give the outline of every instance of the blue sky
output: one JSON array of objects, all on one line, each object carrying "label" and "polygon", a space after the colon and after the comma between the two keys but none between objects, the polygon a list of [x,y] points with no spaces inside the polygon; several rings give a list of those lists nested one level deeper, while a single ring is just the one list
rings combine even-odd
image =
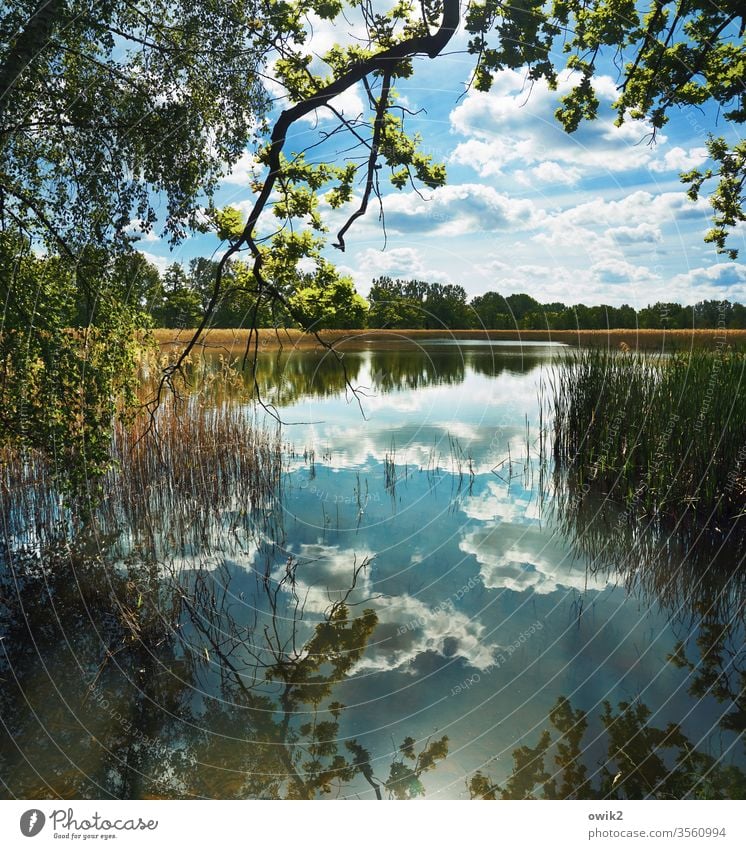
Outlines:
[{"label": "blue sky", "polygon": [[[740,138],[739,128],[724,121],[714,110],[684,109],[675,114],[651,146],[646,123],[633,120],[616,129],[610,104],[614,97],[615,76],[600,76],[595,84],[602,104],[598,119],[568,136],[553,117],[558,97],[571,86],[571,75],[563,72],[558,92],[550,92],[543,82],[529,86],[522,71],[500,71],[489,94],[465,90],[473,62],[461,51],[466,41],[460,34],[452,45],[453,54],[430,60],[417,60],[413,78],[396,83],[404,105],[425,113],[407,119],[407,127],[422,134],[422,150],[447,164],[448,185],[434,191],[396,190],[385,181],[386,246],[375,203],[347,234],[345,254],[330,248],[327,253],[365,295],[373,278],[382,274],[462,284],[471,297],[492,289],[507,294],[526,291],[543,302],[629,304],[640,307],[658,300],[692,303],[708,297],[746,302],[746,266],[720,255],[701,239],[710,225],[708,201],[690,202],[678,177],[680,171],[706,165],[705,141],[709,130],[733,142]],[[219,246],[209,235],[188,240],[174,252],[152,236],[139,247],[159,265],[210,254]],[[218,205],[233,204],[246,211],[253,200],[248,184],[253,163],[247,154],[223,183],[216,199]],[[332,115],[320,113],[297,128],[287,151],[318,142],[319,131],[333,127]],[[349,35],[316,20],[311,50],[320,55],[336,40],[348,41]],[[349,116],[357,114],[363,104],[358,91],[350,91],[335,104]],[[324,208],[332,235],[354,208],[343,213]],[[732,236],[731,243],[744,249],[746,227]],[[333,158],[338,152],[328,144],[316,152]],[[282,106],[280,85],[269,85]]]}]

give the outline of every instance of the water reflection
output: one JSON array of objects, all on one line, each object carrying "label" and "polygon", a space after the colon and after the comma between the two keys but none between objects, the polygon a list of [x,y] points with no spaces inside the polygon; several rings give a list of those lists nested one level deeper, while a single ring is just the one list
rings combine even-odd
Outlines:
[{"label": "water reflection", "polygon": [[[736,793],[744,754],[737,737],[743,730],[742,596],[733,574],[742,557],[734,538],[721,538],[717,557],[695,537],[619,520],[611,503],[579,499],[547,463],[536,387],[541,368],[555,352],[433,346],[420,350],[346,351],[347,375],[359,388],[364,417],[331,355],[297,351],[260,355],[255,376],[263,395],[277,404],[285,426],[257,431],[250,376],[237,374],[218,359],[191,364],[191,397],[162,411],[155,441],[120,430],[116,441],[121,468],[107,480],[106,496],[94,511],[71,522],[45,479],[24,463],[5,470],[2,602],[4,608],[1,773],[8,795],[35,797],[387,797],[491,795],[645,795],[698,793],[688,775],[711,776],[715,793]],[[727,626],[727,642],[712,639]]]},{"label": "water reflection", "polygon": [[[615,707],[605,701],[599,717],[600,730],[590,731],[588,717],[584,711],[574,709],[568,698],[560,697],[548,716],[551,729],[542,732],[535,746],[523,745],[512,752],[513,770],[503,785],[495,783],[488,774],[478,771],[469,779],[470,798],[487,799],[587,799],[610,800],[637,799],[742,799],[746,790],[746,773],[736,765],[726,763],[706,752],[699,751],[675,722],[662,728],[652,724],[653,711],[641,701],[621,702]],[[594,767],[590,762],[588,738],[592,734],[606,751]]]},{"label": "water reflection", "polygon": [[715,725],[729,739],[725,751],[715,756],[686,735],[680,722],[671,720],[662,728],[653,711],[641,698],[619,702],[616,707],[604,699],[598,718],[573,707],[568,697],[560,696],[548,716],[550,728],[542,730],[535,745],[525,744],[512,752],[513,771],[501,786],[486,771],[478,770],[469,780],[470,797],[488,799],[685,799],[742,799],[746,790],[746,773],[743,768],[746,725],[746,655],[744,651],[743,602],[726,622],[710,606],[700,605],[695,621],[688,624],[686,635],[677,644],[667,661],[688,673],[686,681],[689,695],[696,700],[713,699],[722,709],[713,712]]},{"label": "water reflection", "polygon": [[422,792],[420,778],[447,755],[447,736],[422,745],[405,738],[382,780],[374,776],[368,751],[354,738],[340,739],[338,687],[356,669],[378,620],[371,608],[352,614],[346,602],[368,563],[350,564],[349,586],[309,621],[296,578],[297,562],[289,559],[281,576],[256,580],[250,597],[235,584],[227,567],[217,574],[200,571],[164,576],[154,563],[147,567],[135,559],[111,569],[101,557],[77,550],[16,558],[2,589],[7,612],[2,669],[7,682],[0,695],[6,737],[2,750],[2,773],[11,794],[32,798],[115,797],[312,798],[355,786],[356,778],[371,786],[377,797],[410,798]]},{"label": "water reflection", "polygon": [[226,384],[226,365],[237,369],[238,379],[248,397],[256,395],[278,407],[286,407],[306,398],[329,398],[359,390],[365,398],[372,393],[412,392],[433,385],[460,385],[469,373],[494,377],[504,373],[517,375],[529,373],[545,360],[551,348],[535,345],[507,348],[494,345],[484,346],[472,343],[456,345],[428,341],[423,344],[396,348],[373,348],[358,339],[338,347],[337,351],[286,349],[261,353],[248,359],[245,369],[243,357],[207,353],[190,362],[185,369],[191,387],[204,393],[209,385],[216,392],[224,392]]},{"label": "water reflection", "polygon": [[682,505],[679,517],[675,520],[655,515],[640,515],[617,501],[612,493],[603,495],[583,489],[572,475],[554,474],[554,493],[551,508],[558,530],[588,565],[589,572],[595,577],[614,575],[632,592],[637,592],[655,600],[674,616],[694,615],[702,606],[719,611],[726,621],[742,608],[746,597],[746,572],[743,567],[746,550],[746,524],[743,517],[737,517],[728,523],[713,519],[704,523]]}]

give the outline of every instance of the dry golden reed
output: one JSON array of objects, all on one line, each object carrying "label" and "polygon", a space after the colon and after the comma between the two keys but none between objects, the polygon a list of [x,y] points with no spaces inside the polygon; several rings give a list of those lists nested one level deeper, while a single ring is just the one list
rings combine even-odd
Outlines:
[{"label": "dry golden reed", "polygon": [[[676,351],[702,349],[714,349],[724,344],[736,348],[746,348],[746,329],[691,329],[683,330],[631,329],[555,331],[530,330],[421,330],[368,329],[364,330],[323,330],[318,333],[324,344],[350,348],[374,342],[379,346],[418,344],[431,339],[514,341],[518,343],[553,342],[579,347],[602,348],[610,350]],[[274,330],[270,328],[258,330],[258,342],[254,336],[251,340],[251,351],[256,343],[259,351],[286,348],[317,348],[323,346],[314,335],[291,329]],[[249,331],[239,329],[211,329],[204,334],[198,344],[202,347],[221,351],[234,356],[245,353],[249,340]],[[178,348],[187,344],[194,334],[194,330],[157,329],[153,332],[156,340],[161,346]]]}]

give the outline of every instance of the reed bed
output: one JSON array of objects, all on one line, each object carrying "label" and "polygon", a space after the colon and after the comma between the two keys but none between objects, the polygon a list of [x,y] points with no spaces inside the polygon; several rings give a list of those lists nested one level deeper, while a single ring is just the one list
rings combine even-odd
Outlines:
[{"label": "reed bed", "polygon": [[67,514],[57,487],[57,475],[54,463],[41,452],[33,449],[18,449],[6,444],[0,447],[0,521],[2,525],[0,532],[0,548],[22,549],[43,544],[45,540],[58,536],[65,529]]},{"label": "reed bed", "polygon": [[659,606],[681,618],[705,611],[727,623],[742,615],[746,601],[746,542],[740,522],[702,524],[695,521],[665,521],[653,514],[632,516],[627,506],[604,497],[602,493],[581,497],[582,489],[570,487],[559,489],[552,504],[552,514],[559,519],[558,529],[564,538],[572,542],[577,553],[592,574],[607,577],[624,584],[628,591],[656,601]]},{"label": "reed bed", "polygon": [[574,491],[580,496],[593,490],[623,504],[631,516],[643,513],[681,517],[684,512],[724,521],[739,518],[746,506],[746,356],[723,348],[715,352],[680,353],[667,357],[589,350],[575,352],[553,367],[543,390],[553,422],[553,452],[558,475],[570,477]]},{"label": "reed bed", "polygon": [[109,473],[103,512],[124,527],[162,526],[168,516],[170,541],[185,544],[183,531],[189,528],[202,531],[199,537],[205,544],[209,538],[208,528],[221,516],[231,524],[239,517],[255,514],[278,494],[281,481],[282,459],[279,432],[254,425],[249,407],[240,404],[220,403],[214,406],[202,404],[200,395],[181,400],[171,399],[159,408],[153,421],[144,415],[132,426],[115,428],[112,452],[118,467]]},{"label": "reed bed", "polygon": [[[723,345],[737,349],[746,349],[746,330],[717,328],[676,330],[644,329],[566,330],[562,331],[527,330],[411,330],[401,329],[323,330],[318,333],[324,344],[350,349],[365,348],[372,342],[379,349],[393,349],[426,343],[428,339],[451,338],[455,341],[481,340],[510,341],[527,344],[538,342],[556,342],[575,347],[600,348],[610,350],[627,349],[633,351],[660,351],[715,350]],[[268,329],[258,330],[258,351],[299,348],[324,348],[316,336],[294,329]],[[215,328],[205,332],[199,342],[200,347],[222,351],[234,356],[245,353],[249,339],[249,330]],[[152,334],[162,348],[182,348],[190,341],[195,331],[187,329],[156,329]]]},{"label": "reed bed", "polygon": [[279,494],[282,472],[280,431],[257,425],[252,416],[253,408],[237,403],[206,404],[203,394],[180,399],[170,396],[151,416],[144,412],[131,423],[115,423],[111,446],[112,466],[103,479],[91,479],[89,495],[63,499],[57,484],[59,479],[49,460],[40,453],[14,451],[6,446],[0,457],[0,519],[4,524],[0,537],[7,548],[31,547],[39,550],[54,539],[71,538],[81,525],[93,523],[101,535],[126,539],[125,550],[147,543],[153,553],[205,550],[216,540],[256,526],[272,511],[268,508]]}]

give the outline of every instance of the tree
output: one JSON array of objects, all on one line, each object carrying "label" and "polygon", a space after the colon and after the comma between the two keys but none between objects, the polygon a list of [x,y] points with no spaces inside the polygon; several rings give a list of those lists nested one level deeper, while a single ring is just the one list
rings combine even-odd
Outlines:
[{"label": "tree", "polygon": [[637,325],[637,316],[634,308],[627,304],[624,304],[620,307],[615,309],[614,313],[615,317],[615,322],[614,326],[619,328],[634,329]]},{"label": "tree", "polygon": [[[266,102],[257,70],[266,45],[257,37],[258,13],[254,0],[142,0],[91,4],[81,0],[19,0],[0,9],[0,297],[6,305],[0,330],[0,366],[4,375],[0,444],[9,441],[67,459],[56,465],[81,483],[84,474],[102,468],[112,412],[119,403],[133,404],[134,394],[120,395],[124,385],[132,389],[137,367],[136,346],[149,323],[141,299],[161,299],[152,274],[130,250],[137,233],[150,232],[160,211],[163,231],[174,243],[206,223],[202,210],[221,176],[241,156],[260,122]],[[80,335],[66,330],[77,324],[96,329]],[[193,327],[201,305],[185,321]],[[185,313],[185,304],[168,309]]]},{"label": "tree", "polygon": [[476,326],[488,329],[508,329],[515,326],[504,299],[499,293],[491,291],[472,299],[471,306],[477,317]]},{"label": "tree", "polygon": [[[479,90],[489,90],[495,70],[527,66],[530,80],[546,79],[551,87],[556,87],[559,69],[553,56],[567,54],[566,67],[578,73],[576,86],[563,98],[555,115],[569,133],[583,121],[596,118],[600,103],[592,81],[602,60],[612,58],[621,69],[615,103],[618,125],[628,118],[648,118],[654,134],[667,123],[671,110],[712,104],[725,120],[741,124],[746,118],[746,52],[744,48],[744,18],[742,4],[735,0],[713,4],[705,0],[648,0],[647,9],[631,0],[554,0],[550,3],[533,0],[507,5],[498,0],[471,3],[466,12],[467,30],[473,35],[468,49],[477,56],[474,83]],[[705,239],[735,259],[737,250],[725,246],[727,235],[744,217],[746,169],[746,143],[741,141],[731,146],[723,137],[709,137],[708,152],[715,166],[702,172],[695,170],[682,174],[682,181],[689,184],[689,195],[696,200],[704,184],[715,183],[710,200],[713,211],[713,227]],[[499,44],[490,43],[490,34],[498,33]]]},{"label": "tree", "polygon": [[[384,15],[360,0],[301,0],[278,2],[200,0],[112,2],[94,19],[77,0],[24,1],[0,17],[8,46],[0,56],[0,123],[3,129],[2,191],[5,210],[25,228],[41,232],[61,249],[66,236],[96,233],[123,239],[135,208],[146,231],[156,219],[148,189],[163,191],[169,201],[165,229],[175,239],[206,224],[197,198],[209,194],[222,168],[235,162],[246,146],[264,104],[256,70],[269,69],[287,92],[290,104],[278,117],[258,158],[266,174],[255,182],[256,201],[246,221],[216,228],[230,243],[228,254],[248,247],[263,296],[279,298],[263,248],[262,216],[276,190],[273,212],[282,222],[305,219],[311,231],[279,240],[287,259],[319,251],[323,226],[315,200],[322,189],[333,209],[352,203],[353,210],[337,234],[335,246],[344,250],[347,231],[380,191],[381,166],[388,166],[390,182],[399,189],[415,181],[433,188],[443,184],[446,171],[419,150],[419,139],[405,132],[406,110],[397,105],[394,82],[413,74],[413,56],[437,57],[449,43],[463,15],[474,65],[473,85],[488,91],[496,70],[526,67],[530,80],[545,79],[554,87],[564,64],[576,73],[576,86],[560,100],[557,117],[569,132],[598,114],[599,100],[592,81],[602,61],[626,59],[619,78],[618,119],[648,117],[654,132],[665,125],[672,108],[715,104],[729,121],[742,122],[746,114],[743,78],[742,13],[736,0],[713,5],[702,1],[651,0],[647,16],[630,0],[558,0],[549,4],[533,0],[507,6],[498,0],[461,4],[456,0],[400,0]],[[339,117],[333,98],[361,83],[369,99],[370,115],[344,119],[331,135],[347,131],[363,152],[362,160],[350,157],[344,165],[309,164],[302,155],[284,153],[295,124],[318,109]],[[720,180],[712,196],[719,249],[729,229],[743,219],[744,149],[714,138],[709,152],[718,169],[685,175],[694,196],[712,179]],[[317,64],[307,48],[312,33],[308,15],[339,23],[356,12],[368,38],[349,47],[333,46]],[[61,217],[75,191],[75,214]],[[219,295],[222,264],[214,282]]]},{"label": "tree", "polygon": [[394,280],[385,276],[373,280],[368,297],[370,307],[368,317],[368,325],[373,328],[398,328],[415,329],[424,328],[425,318],[423,307],[424,288],[421,282]]},{"label": "tree", "polygon": [[505,299],[506,307],[515,322],[520,322],[529,312],[541,310],[541,305],[532,297],[524,293],[511,294]]},{"label": "tree", "polygon": [[361,328],[365,325],[367,313],[367,303],[355,290],[351,278],[332,275],[328,283],[323,274],[317,275],[305,275],[298,284],[295,291],[288,299],[292,312],[300,318],[302,327],[315,329],[330,328]]},{"label": "tree", "polygon": [[[0,445],[7,443],[23,452],[32,449],[43,451],[50,461],[50,468],[68,490],[88,495],[96,488],[96,478],[107,469],[114,415],[127,416],[136,401],[138,346],[137,330],[148,326],[148,318],[138,305],[123,297],[122,265],[94,250],[86,251],[75,270],[61,256],[37,257],[28,238],[10,233],[0,233],[0,278],[3,282],[3,326],[0,335]],[[75,328],[82,315],[87,324]],[[81,292],[88,296],[81,306]]]},{"label": "tree", "polygon": [[525,314],[521,320],[519,325],[521,329],[542,330],[552,329],[552,320],[556,316],[541,309],[539,310],[534,310]]},{"label": "tree", "polygon": [[212,282],[216,273],[217,263],[213,260],[202,257],[193,258],[189,263],[188,279],[190,288],[197,292],[200,298],[200,306],[203,311],[209,302],[209,298]]},{"label": "tree", "polygon": [[[303,255],[318,256],[325,242],[316,196],[322,188],[331,207],[337,208],[353,201],[353,187],[357,179],[362,195],[333,244],[344,251],[347,231],[366,211],[373,195],[381,202],[380,173],[387,165],[392,186],[400,189],[417,181],[431,188],[444,184],[445,171],[418,150],[418,137],[408,138],[403,130],[406,111],[397,106],[393,83],[413,73],[412,57],[423,53],[434,59],[449,43],[461,14],[457,0],[436,0],[419,4],[399,3],[386,15],[376,15],[364,3],[360,9],[368,34],[367,43],[347,48],[335,47],[322,57],[330,74],[314,73],[306,47],[285,49],[275,67],[293,105],[279,115],[260,160],[266,177],[255,185],[257,198],[241,233],[236,232],[225,258],[245,247],[252,253],[260,297],[282,299],[272,275],[273,268],[296,264]],[[556,115],[569,133],[598,114],[599,100],[592,81],[604,54],[616,61],[621,53],[627,60],[620,75],[619,97],[614,101],[620,124],[627,118],[648,117],[655,135],[673,107],[696,106],[711,101],[727,110],[726,118],[740,123],[746,114],[743,85],[744,50],[738,43],[741,14],[734,0],[715,8],[701,0],[674,7],[673,0],[652,0],[650,13],[642,18],[631,0],[564,0],[547,4],[539,0],[528,0],[507,6],[498,0],[468,3],[465,12],[466,29],[471,36],[468,51],[476,57],[473,82],[477,89],[489,90],[494,72],[507,68],[526,68],[530,80],[546,79],[555,88],[561,68],[555,64],[555,48],[568,55],[566,66],[576,73],[577,85],[561,99]],[[286,157],[285,148],[294,123],[323,107],[341,119],[333,133],[349,132],[354,149],[362,148],[362,160],[349,159],[346,165],[310,165],[301,153]],[[713,197],[718,246],[730,227],[742,220],[744,164],[742,153],[722,142],[710,152],[721,168],[706,175],[686,174],[693,196],[709,178],[720,178]],[[370,117],[345,119],[333,108],[332,98],[362,81],[369,101]],[[272,212],[287,226],[304,219],[308,229],[271,237],[261,235],[260,224],[273,191],[280,194]],[[346,11],[340,3],[322,8],[309,4],[321,18],[335,19]],[[216,278],[215,296],[220,297],[220,269]],[[518,320],[531,309],[521,309]]]},{"label": "tree", "polygon": [[221,176],[244,152],[266,103],[257,70],[265,49],[259,33],[258,2],[248,0],[226,3],[221,0],[113,0],[94,8],[81,0],[19,0],[0,11],[0,201],[3,209],[2,228],[15,227],[72,259],[91,241],[112,249],[126,247],[131,229],[149,232],[157,219],[157,208],[165,200],[164,232],[176,241],[201,224],[201,210]]},{"label": "tree", "polygon": [[[646,15],[630,0],[526,0],[505,6],[500,0],[399,0],[383,13],[366,0],[135,0],[112,0],[93,15],[82,0],[22,0],[0,12],[0,152],[0,227],[40,243],[75,268],[88,241],[115,251],[127,250],[133,230],[149,231],[155,224],[157,200],[164,199],[164,232],[175,242],[194,231],[212,228],[227,245],[216,266],[211,290],[202,297],[203,316],[181,359],[167,368],[155,404],[225,300],[226,289],[237,286],[230,269],[239,252],[249,253],[246,287],[253,302],[247,322],[252,330],[259,315],[283,313],[300,326],[305,323],[292,287],[309,262],[319,268],[327,239],[323,209],[339,210],[345,215],[332,244],[343,252],[350,229],[373,202],[383,207],[383,180],[400,190],[407,186],[435,189],[446,182],[445,168],[422,151],[419,137],[407,133],[408,108],[397,100],[395,83],[414,74],[414,57],[436,58],[449,45],[462,20],[469,35],[468,51],[474,58],[473,86],[488,91],[496,70],[524,68],[529,80],[545,79],[553,88],[565,66],[575,73],[576,86],[560,100],[557,117],[569,133],[598,114],[599,100],[592,81],[604,62],[621,66],[616,107],[619,119],[647,117],[655,134],[675,108],[710,105],[738,124],[746,118],[742,4],[729,0],[714,6],[704,0],[650,0]],[[714,227],[708,238],[725,252],[728,232],[743,220],[746,147],[712,137],[708,146],[714,168],[682,175],[692,197],[710,188]],[[214,210],[209,199],[218,179],[248,148],[257,135],[252,204],[244,220],[235,208]],[[314,18],[346,28],[356,14],[363,36],[347,46],[334,45],[318,58],[309,49]],[[262,121],[267,102],[259,81],[264,73],[284,88],[288,99],[271,123]],[[297,125],[320,110],[337,122],[321,126],[319,137],[297,152]],[[365,95],[366,114],[343,116],[334,99],[357,85]],[[346,154],[333,164],[325,153],[333,139]],[[321,145],[322,156],[308,156],[310,148]],[[337,285],[327,273],[324,286]]]},{"label": "tree", "polygon": [[469,324],[469,312],[466,302],[467,294],[463,287],[455,285],[434,283],[429,285],[425,302],[426,313],[425,326],[430,329],[451,328],[466,328]]},{"label": "tree", "polygon": [[732,313],[732,304],[726,300],[721,301],[709,300],[704,300],[694,305],[694,325],[700,327],[725,327],[729,325]]},{"label": "tree", "polygon": [[737,329],[742,329],[746,328],[746,306],[736,302],[733,306],[730,326]]}]

